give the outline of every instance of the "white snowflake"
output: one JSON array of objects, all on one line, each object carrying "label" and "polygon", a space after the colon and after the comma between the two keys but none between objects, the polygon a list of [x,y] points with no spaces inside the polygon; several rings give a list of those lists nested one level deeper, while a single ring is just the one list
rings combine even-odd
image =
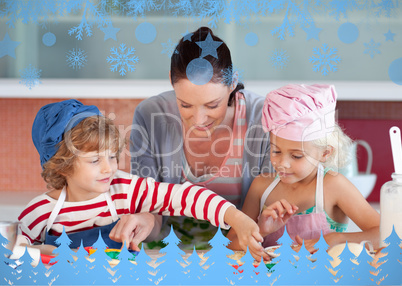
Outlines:
[{"label": "white snowflake", "polygon": [[34,67],[30,64],[28,67],[22,70],[19,70],[20,74],[21,74],[21,78],[22,80],[18,83],[25,85],[30,89],[31,89],[37,85],[41,84],[41,81],[38,79],[40,79],[42,70],[39,70]]},{"label": "white snowflake", "polygon": [[366,48],[364,52],[364,54],[368,54],[373,58],[375,54],[381,54],[381,51],[378,49],[381,44],[379,43],[374,42],[374,41],[372,38],[369,43],[364,43],[364,45]]},{"label": "white snowflake", "polygon": [[336,64],[340,63],[341,58],[340,57],[336,55],[338,49],[334,48],[329,49],[329,47],[325,44],[323,44],[321,49],[319,48],[314,48],[313,53],[318,56],[316,57],[314,56],[310,57],[309,61],[314,64],[313,70],[316,72],[321,72],[324,76],[328,75],[329,71],[333,71],[333,72],[337,71],[337,67]]},{"label": "white snowflake", "polygon": [[161,43],[161,44],[163,48],[161,53],[164,54],[165,54],[170,57],[172,57],[171,56],[175,50],[176,46],[176,43],[173,43],[170,37],[166,43]]},{"label": "white snowflake", "polygon": [[134,56],[135,49],[131,46],[128,50],[125,44],[121,44],[118,49],[114,47],[111,48],[111,52],[112,56],[108,56],[107,58],[107,62],[112,64],[110,70],[113,72],[119,71],[120,75],[123,76],[129,71],[131,72],[135,71],[134,63],[138,63],[139,59],[137,56]]},{"label": "white snowflake", "polygon": [[287,55],[287,51],[282,49],[275,49],[272,53],[269,59],[269,62],[270,60],[272,66],[276,69],[280,68],[281,69],[282,69],[287,66],[287,65],[289,61],[289,56]]},{"label": "white snowflake", "polygon": [[87,53],[85,52],[86,51],[79,48],[77,49],[72,48],[74,49],[68,51],[66,54],[66,61],[69,67],[71,67],[76,70],[79,69],[80,69],[86,65],[87,63]]}]

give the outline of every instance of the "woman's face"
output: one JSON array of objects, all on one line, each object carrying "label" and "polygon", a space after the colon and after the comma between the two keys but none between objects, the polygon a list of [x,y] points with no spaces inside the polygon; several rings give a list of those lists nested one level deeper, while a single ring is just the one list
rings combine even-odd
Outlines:
[{"label": "woman's face", "polygon": [[182,79],[173,85],[176,94],[176,98],[179,110],[186,135],[190,135],[197,137],[208,137],[222,124],[227,114],[229,97],[232,90],[232,88],[221,83],[214,83],[210,82],[203,85],[195,85],[190,80]]}]

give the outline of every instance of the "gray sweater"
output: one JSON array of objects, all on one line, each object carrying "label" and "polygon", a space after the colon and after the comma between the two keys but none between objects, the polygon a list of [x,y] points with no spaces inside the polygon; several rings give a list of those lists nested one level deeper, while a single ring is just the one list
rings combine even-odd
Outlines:
[{"label": "gray sweater", "polygon": [[[134,114],[133,124],[131,128],[130,141],[131,169],[131,173],[143,177],[153,177],[157,182],[180,183],[182,173],[183,151],[182,153],[183,141],[181,119],[176,100],[174,91],[169,91],[147,99],[141,102],[137,107]],[[269,134],[264,132],[261,123],[262,108],[264,103],[264,97],[258,95],[245,90],[241,90],[245,97],[246,105],[247,130],[244,145],[243,160],[242,193],[241,205],[236,207],[240,208],[243,205],[246,194],[254,178],[261,173],[265,173],[273,171],[269,158],[270,144],[269,146]]]}]

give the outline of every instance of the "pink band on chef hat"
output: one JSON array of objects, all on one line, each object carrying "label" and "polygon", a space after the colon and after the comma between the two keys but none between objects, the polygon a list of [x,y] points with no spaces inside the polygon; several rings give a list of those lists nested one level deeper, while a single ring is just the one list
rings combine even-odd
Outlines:
[{"label": "pink band on chef hat", "polygon": [[336,99],[337,95],[334,86],[320,84],[308,85],[290,84],[273,91],[267,94],[263,109],[262,122],[263,127],[266,132],[270,132],[284,139],[295,141],[309,141],[321,138],[334,130],[335,122],[335,113]]}]

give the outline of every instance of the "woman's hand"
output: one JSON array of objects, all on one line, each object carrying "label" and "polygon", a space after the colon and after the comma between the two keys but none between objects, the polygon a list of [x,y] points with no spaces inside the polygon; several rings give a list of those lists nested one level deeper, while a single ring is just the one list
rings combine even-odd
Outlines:
[{"label": "woman's hand", "polygon": [[138,214],[123,215],[118,222],[110,232],[109,237],[113,240],[119,242],[124,242],[126,246],[135,251],[140,251],[138,244],[145,240],[149,235],[153,232],[154,228],[159,226],[160,230],[160,224],[158,224],[156,216],[150,213],[136,213]]},{"label": "woman's hand", "polygon": [[260,234],[258,226],[255,221],[242,212],[238,210],[234,207],[230,207],[226,212],[224,218],[226,223],[230,225],[234,231],[236,235],[236,242],[234,248],[239,248],[243,250],[243,251],[247,251],[247,246],[250,253],[257,261],[261,261],[261,256],[265,260],[270,260],[269,256],[265,253],[263,248],[260,243],[264,240]]},{"label": "woman's hand", "polygon": [[258,224],[260,231],[261,235],[264,237],[269,234],[274,232],[284,226],[289,219],[298,209],[298,207],[290,203],[284,199],[276,202],[267,207],[265,205],[263,210],[258,218]]}]

